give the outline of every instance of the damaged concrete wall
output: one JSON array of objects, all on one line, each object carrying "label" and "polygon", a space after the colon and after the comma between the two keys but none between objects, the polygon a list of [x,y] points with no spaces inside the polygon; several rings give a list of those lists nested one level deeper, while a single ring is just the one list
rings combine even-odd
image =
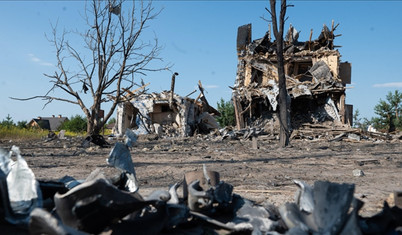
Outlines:
[{"label": "damaged concrete wall", "polygon": [[[201,132],[207,132],[212,129],[217,129],[218,125],[211,113],[203,111],[203,103],[187,97],[182,97],[173,93],[173,101],[169,91],[164,91],[160,93],[142,94],[133,98],[128,102],[120,103],[117,108],[117,126],[114,132],[115,135],[120,136],[124,135],[126,128],[133,129],[136,134],[149,134],[154,133],[160,136],[192,136],[196,131]],[[214,108],[208,106],[208,109]]]},{"label": "damaged concrete wall", "polygon": [[[311,40],[312,32],[309,41],[303,42],[298,41],[299,32],[291,25],[284,41],[284,54],[287,92],[290,103],[291,125],[292,129],[297,129],[304,123],[322,123],[327,121],[339,124],[351,124],[350,104],[346,110],[345,97],[346,84],[351,84],[351,64],[347,62],[341,63],[339,51],[335,49],[333,42],[336,36],[334,32],[337,26],[332,25],[330,30],[325,24],[317,40]],[[245,25],[238,28],[237,48],[238,62],[236,78],[232,93],[232,99],[235,106],[236,121],[238,129],[249,127],[261,127],[278,123],[276,118],[278,107],[277,97],[279,93],[278,86],[277,61],[275,49],[276,43],[271,41],[270,31],[266,33],[263,38],[251,42],[251,25]]]}]

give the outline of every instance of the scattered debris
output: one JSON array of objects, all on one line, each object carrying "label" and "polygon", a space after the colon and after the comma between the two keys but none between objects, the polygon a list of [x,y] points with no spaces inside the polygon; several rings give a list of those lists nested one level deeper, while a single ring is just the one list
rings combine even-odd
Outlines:
[{"label": "scattered debris", "polygon": [[[34,176],[19,153],[18,148],[14,147],[11,152],[0,148],[0,198],[1,205],[0,209],[1,223],[13,224],[26,229],[32,234],[81,234],[106,232],[112,234],[158,234],[162,233],[177,234],[231,233],[250,234],[396,234],[398,227],[402,226],[402,209],[395,206],[390,207],[385,203],[381,212],[371,217],[362,217],[357,214],[364,204],[354,196],[354,185],[334,183],[326,181],[316,181],[312,186],[300,180],[293,181],[300,188],[296,193],[294,202],[289,202],[277,207],[268,203],[258,204],[233,193],[233,186],[221,180],[220,172],[208,170],[204,164],[202,170],[189,172],[185,174],[183,183],[179,182],[174,184],[167,190],[156,190],[145,197],[125,186],[128,172],[135,176],[134,165],[126,150],[135,142],[135,135],[128,130],[125,143],[118,142],[111,152],[108,162],[123,171],[111,178],[106,178],[100,170],[93,171],[85,181],[78,181],[71,177],[65,177],[57,181],[36,181]],[[24,175],[24,181],[8,181],[15,178],[12,173],[15,167],[18,176]],[[400,192],[395,192],[395,205],[400,205]],[[17,154],[17,163],[11,160],[12,153]],[[183,186],[182,195],[176,191]],[[24,210],[15,210],[15,205]],[[13,186],[20,190],[13,192]]]},{"label": "scattered debris", "polygon": [[[340,234],[344,229],[347,220],[350,216],[348,213],[353,199],[354,189],[354,185],[348,184],[340,184],[322,181],[316,181],[310,193],[302,193],[299,202],[310,201],[315,203],[308,206],[309,212],[303,211],[298,208],[303,204],[298,205],[295,203],[287,203],[279,208],[279,211],[283,220],[288,228],[291,234],[296,234],[295,231],[304,232],[301,234],[311,234],[315,233],[322,234]],[[302,197],[307,197],[307,200],[306,200]],[[357,226],[354,229],[359,230]],[[304,184],[296,184],[301,186]]]},{"label": "scattered debris", "polygon": [[106,147],[110,147],[110,144],[106,141],[102,135],[92,134],[94,135],[87,136],[83,142],[82,145],[83,147],[87,148],[89,147],[91,142],[103,148]]},{"label": "scattered debris", "polygon": [[47,140],[46,138],[45,142],[51,141],[57,139],[58,139],[58,135],[56,135],[53,131],[49,131],[48,135],[47,136]]},{"label": "scattered debris", "polygon": [[379,165],[380,163],[380,161],[376,159],[368,159],[366,160],[356,160],[355,163],[356,164],[359,166],[361,166],[370,164]]},{"label": "scattered debris", "polygon": [[359,141],[361,140],[361,137],[357,134],[353,133],[349,133],[348,135],[348,139],[350,140]]},{"label": "scattered debris", "polygon": [[60,139],[66,139],[65,134],[66,131],[64,130],[60,130],[59,134],[56,136]]},{"label": "scattered debris", "polygon": [[266,132],[261,128],[246,128],[239,130],[232,130],[231,128],[227,127],[226,128],[219,130],[221,137],[222,141],[224,139],[240,139],[238,138],[247,139],[252,139],[253,137],[257,137],[257,136],[266,134]]}]

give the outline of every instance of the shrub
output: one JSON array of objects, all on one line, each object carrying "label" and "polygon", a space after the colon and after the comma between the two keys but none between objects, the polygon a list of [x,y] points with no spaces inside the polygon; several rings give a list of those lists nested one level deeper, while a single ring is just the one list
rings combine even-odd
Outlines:
[{"label": "shrub", "polygon": [[21,129],[26,129],[27,127],[28,122],[26,121],[18,121],[17,123],[17,127]]},{"label": "shrub", "polygon": [[221,115],[220,117],[217,117],[217,120],[221,127],[230,126],[234,126],[236,125],[235,118],[235,114],[234,107],[231,101],[227,101],[225,102],[222,97],[220,100],[221,101],[217,103],[217,108]]},{"label": "shrub", "polygon": [[79,116],[81,115],[71,116],[70,120],[65,121],[59,128],[59,130],[64,130],[78,133],[81,132],[85,132],[87,129],[87,122],[86,118]]}]

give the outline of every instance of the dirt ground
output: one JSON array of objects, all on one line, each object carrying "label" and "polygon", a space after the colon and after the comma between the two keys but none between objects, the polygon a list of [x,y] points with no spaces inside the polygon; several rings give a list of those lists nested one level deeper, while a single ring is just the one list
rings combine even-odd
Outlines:
[{"label": "dirt ground", "polygon": [[[220,173],[220,179],[234,186],[234,192],[244,197],[260,203],[267,201],[277,206],[294,201],[294,195],[298,187],[293,183],[293,179],[303,180],[312,185],[316,180],[327,180],[333,182],[355,184],[355,196],[366,203],[359,213],[364,216],[371,216],[382,209],[383,203],[394,190],[402,190],[402,149],[401,140],[386,141],[366,141],[354,142],[340,141],[336,142],[292,140],[291,147],[282,149],[278,147],[278,141],[262,136],[258,137],[258,149],[252,149],[252,140],[222,140],[221,139],[205,137],[198,137],[151,140],[144,138],[140,138],[135,146],[131,149],[131,153],[140,187],[139,193],[145,196],[156,189],[167,189],[171,185],[182,180],[186,172],[202,169],[202,165],[206,164],[208,170],[213,170]],[[105,162],[112,148],[101,148],[95,145],[85,148],[81,147],[82,137],[64,140],[42,141],[23,141],[1,140],[0,147],[9,148],[13,145],[20,147],[21,152],[38,179],[56,180],[66,175],[79,179],[84,179],[94,170],[98,168],[104,171],[107,176],[111,176],[117,172]],[[364,176],[353,176],[353,170],[363,170]],[[107,140],[112,144],[120,140]]]}]

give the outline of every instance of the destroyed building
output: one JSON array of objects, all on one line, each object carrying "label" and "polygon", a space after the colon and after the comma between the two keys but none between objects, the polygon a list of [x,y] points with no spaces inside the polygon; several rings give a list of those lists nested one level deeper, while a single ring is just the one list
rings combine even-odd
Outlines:
[{"label": "destroyed building", "polygon": [[[336,36],[334,32],[338,25],[334,26],[333,21],[331,29],[324,25],[318,38],[312,41],[312,30],[308,41],[302,42],[298,41],[299,32],[291,25],[284,39],[284,66],[290,113],[290,123],[293,130],[300,128],[305,124],[316,124],[327,123],[352,125],[352,118],[353,106],[345,104],[345,98],[346,84],[351,84],[351,63],[341,61],[339,51],[335,49],[334,40]],[[277,66],[276,43],[272,41],[270,30],[265,34],[263,38],[252,41],[251,24],[238,27],[237,44],[238,63],[235,84],[232,88],[232,98],[235,108],[237,129],[252,127],[278,126],[277,115],[279,108],[277,98],[279,91]]]},{"label": "destroyed building", "polygon": [[191,136],[197,133],[207,133],[220,127],[213,115],[220,115],[219,112],[209,105],[205,97],[201,83],[199,81],[200,94],[195,100],[187,96],[183,97],[176,94],[171,91],[165,91],[158,93],[145,93],[138,95],[134,95],[128,98],[126,102],[121,102],[117,108],[117,112],[116,125],[114,131],[115,135],[120,136],[124,135],[126,128],[133,129],[136,134],[156,134],[159,136]]}]

